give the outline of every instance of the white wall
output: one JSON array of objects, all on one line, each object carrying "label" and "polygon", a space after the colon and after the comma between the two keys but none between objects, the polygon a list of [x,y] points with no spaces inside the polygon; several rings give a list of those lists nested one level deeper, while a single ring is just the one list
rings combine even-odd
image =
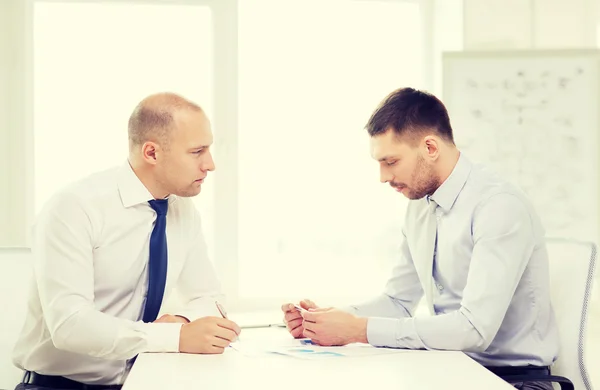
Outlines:
[{"label": "white wall", "polygon": [[31,197],[31,191],[26,179],[31,177],[27,172],[28,166],[27,161],[31,159],[30,151],[26,149],[27,130],[25,104],[26,85],[25,76],[25,29],[24,14],[26,1],[18,0],[1,0],[0,5],[0,215],[0,368],[0,389],[12,389],[22,374],[12,365],[11,351],[24,319],[30,272],[30,252],[25,249],[6,249],[2,247],[16,247],[26,245],[26,224],[30,217],[26,207]]},{"label": "white wall", "polygon": [[598,21],[598,13],[597,0],[464,0],[464,50],[518,49],[539,48],[569,48],[596,47],[596,28]]},{"label": "white wall", "polygon": [[26,224],[31,217],[26,206],[29,202],[31,193],[29,180],[32,176],[26,172],[32,162],[30,149],[26,147],[29,128],[26,122],[27,114],[25,109],[28,90],[26,82],[25,52],[26,48],[24,15],[26,1],[16,0],[2,0],[0,6],[0,181],[2,188],[0,192],[0,213],[3,223],[0,224],[0,247],[24,247],[27,242],[27,235]]},{"label": "white wall", "polygon": [[434,0],[433,7],[433,52],[434,62],[433,67],[434,79],[432,92],[438,96],[442,96],[443,92],[442,88],[443,82],[442,76],[443,72],[442,56],[445,51],[459,51],[463,50],[464,41],[463,26],[463,0]]},{"label": "white wall", "polygon": [[14,250],[0,249],[0,373],[0,389],[12,389],[19,381],[21,377],[20,371],[12,365],[11,355],[13,346],[22,326],[26,311],[26,303],[30,282],[31,270],[30,263],[31,255],[28,250]]},{"label": "white wall", "polygon": [[[8,47],[9,45],[9,35],[6,28],[9,22],[9,16],[7,12],[3,12],[6,5],[0,3],[0,183],[8,183],[8,176],[9,156],[8,152],[9,148],[8,116],[9,106],[8,108],[9,88],[7,88],[9,80],[10,59]],[[5,190],[3,186],[0,192],[0,212],[4,213],[7,204],[9,191]],[[10,240],[12,241],[7,232],[9,224],[2,223],[0,226],[0,245],[4,242]]]},{"label": "white wall", "polygon": [[[23,233],[25,229],[19,229],[14,223],[15,219],[19,217],[14,195],[21,190],[14,182],[15,173],[10,169],[14,154],[12,149],[19,146],[13,141],[14,102],[10,101],[18,97],[12,95],[18,70],[15,49],[16,42],[12,39],[14,35],[14,0],[0,2],[0,181],[1,185],[0,196],[0,212],[2,216],[0,226],[0,246],[13,246],[25,239],[19,232]],[[27,251],[23,251],[0,249],[0,334],[0,389],[8,389],[13,388],[20,375],[19,371],[12,366],[10,352],[21,326],[25,311],[26,284],[29,258]]]}]

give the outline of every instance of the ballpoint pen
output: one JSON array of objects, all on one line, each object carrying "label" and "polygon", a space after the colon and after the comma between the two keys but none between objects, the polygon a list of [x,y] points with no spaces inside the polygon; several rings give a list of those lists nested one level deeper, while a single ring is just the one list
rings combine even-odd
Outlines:
[{"label": "ballpoint pen", "polygon": [[[219,312],[224,319],[228,319],[227,314],[223,306],[217,301],[215,301],[216,306]],[[239,336],[237,334],[235,338],[233,341],[237,341],[239,340]]]},{"label": "ballpoint pen", "polygon": [[215,301],[216,306],[219,312],[223,318],[228,319],[227,316],[227,314],[223,306],[217,301]]},{"label": "ballpoint pen", "polygon": [[297,310],[301,312],[303,311],[307,311],[307,310],[300,306],[301,305],[295,304],[294,305],[294,306]]}]

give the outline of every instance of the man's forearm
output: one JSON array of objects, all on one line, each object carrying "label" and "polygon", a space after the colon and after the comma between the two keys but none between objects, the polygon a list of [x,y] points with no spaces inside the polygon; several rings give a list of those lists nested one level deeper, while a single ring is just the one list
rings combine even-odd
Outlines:
[{"label": "man's forearm", "polygon": [[357,305],[353,305],[343,308],[342,309],[358,316],[363,317],[376,317],[399,318],[404,318],[411,317],[410,311],[406,308],[404,303],[399,300],[393,298],[386,294],[381,294],[381,295],[373,299]]},{"label": "man's forearm", "polygon": [[149,323],[137,322],[116,318],[94,310],[86,309],[73,314],[59,326],[51,332],[53,342],[57,348],[67,351],[112,360],[124,360],[129,359],[142,352],[178,352],[181,323]]},{"label": "man's forearm", "polygon": [[492,340],[484,337],[461,310],[437,316],[395,319],[387,318],[369,317],[367,327],[367,335],[369,343],[375,346],[382,346],[396,348],[441,350],[484,351]]}]

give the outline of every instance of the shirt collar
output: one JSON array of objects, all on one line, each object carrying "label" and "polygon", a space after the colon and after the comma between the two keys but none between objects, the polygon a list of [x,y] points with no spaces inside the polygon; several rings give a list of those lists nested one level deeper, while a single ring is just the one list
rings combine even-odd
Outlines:
[{"label": "shirt collar", "polygon": [[461,153],[457,162],[454,168],[449,176],[435,192],[428,198],[434,201],[447,213],[452,207],[465,184],[472,168],[472,163]]},{"label": "shirt collar", "polygon": [[[123,206],[126,208],[140,204],[148,204],[147,202],[154,199],[148,190],[137,176],[130,165],[129,161],[126,161],[119,170],[118,177],[118,189]],[[170,206],[175,201],[176,197],[175,195],[171,195],[168,197]]]}]

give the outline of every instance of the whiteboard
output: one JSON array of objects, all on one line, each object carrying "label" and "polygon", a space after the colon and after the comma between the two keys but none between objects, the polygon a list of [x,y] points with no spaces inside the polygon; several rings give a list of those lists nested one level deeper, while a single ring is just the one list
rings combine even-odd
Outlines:
[{"label": "whiteboard", "polygon": [[443,100],[448,109],[457,145],[471,160],[489,165],[507,179],[518,185],[529,195],[543,222],[548,236],[569,237],[598,241],[598,163],[600,95],[599,73],[600,69],[600,50],[584,50],[487,52],[463,52],[443,53]]}]

